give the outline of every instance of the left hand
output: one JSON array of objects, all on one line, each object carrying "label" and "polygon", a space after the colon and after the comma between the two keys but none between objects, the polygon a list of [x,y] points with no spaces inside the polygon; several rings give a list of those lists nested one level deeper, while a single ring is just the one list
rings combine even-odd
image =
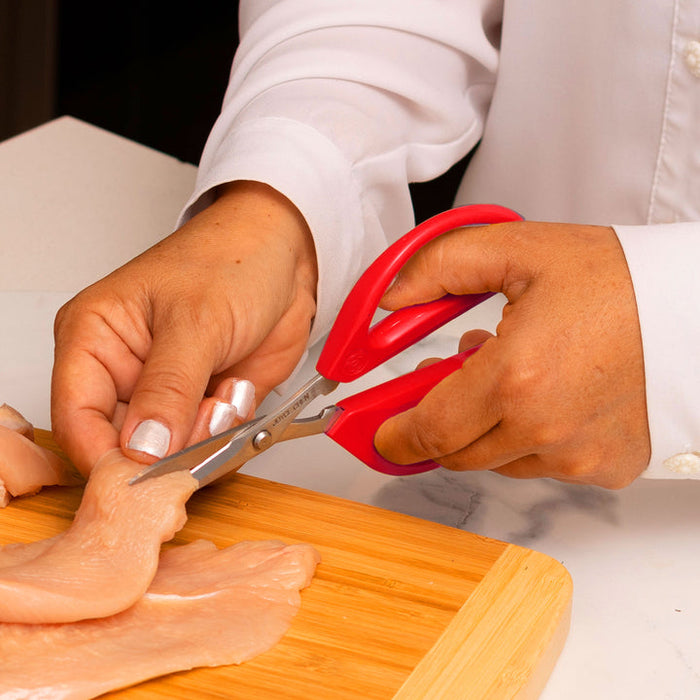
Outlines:
[{"label": "left hand", "polygon": [[503,292],[508,300],[495,337],[480,331],[465,334],[460,344],[460,351],[486,339],[481,348],[462,367],[439,383],[416,407],[386,421],[376,433],[375,446],[384,457],[401,465],[431,459],[448,468],[458,470],[493,470],[512,477],[550,477],[565,481],[620,488],[634,480],[648,464],[651,452],[647,418],[642,344],[634,293],[624,254],[613,230],[607,227],[527,222],[508,223],[459,229],[438,237],[410,259],[385,295],[381,306],[390,310],[436,298],[448,293]]},{"label": "left hand", "polygon": [[[54,436],[76,467],[86,476],[104,452],[120,445],[129,458],[151,462],[246,417],[251,401],[236,402],[231,382],[235,377],[253,383],[252,401],[260,402],[273,387],[288,378],[304,353],[316,307],[316,256],[312,235],[301,213],[286,197],[263,183],[239,181],[220,187],[215,201],[162,241],[78,294],[58,311],[55,323],[55,358],[52,379],[52,425]],[[243,412],[234,414],[226,404],[232,402]]]}]

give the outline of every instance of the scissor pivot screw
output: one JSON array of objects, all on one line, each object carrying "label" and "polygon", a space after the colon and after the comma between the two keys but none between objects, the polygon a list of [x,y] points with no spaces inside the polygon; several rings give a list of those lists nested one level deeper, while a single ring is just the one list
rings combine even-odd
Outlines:
[{"label": "scissor pivot screw", "polygon": [[253,446],[258,450],[262,450],[266,449],[270,446],[271,438],[271,434],[266,430],[262,430],[254,437],[253,442]]}]

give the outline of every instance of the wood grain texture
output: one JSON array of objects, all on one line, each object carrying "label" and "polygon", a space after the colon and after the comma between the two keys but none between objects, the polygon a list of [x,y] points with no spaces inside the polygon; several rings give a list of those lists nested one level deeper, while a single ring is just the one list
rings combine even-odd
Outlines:
[{"label": "wood grain texture", "polygon": [[[323,557],[311,586],[302,592],[302,608],[284,639],[272,650],[242,665],[201,669],[169,675],[108,695],[112,698],[264,698],[381,700],[434,699],[529,699],[538,697],[559,654],[567,633],[571,598],[571,580],[563,565],[537,552],[404,515],[241,474],[197,492],[188,503],[188,523],[172,542],[181,544],[201,537],[214,541],[220,548],[248,538],[312,543]],[[79,488],[50,488],[31,498],[15,499],[0,515],[0,543],[34,540],[56,534],[67,528],[82,495]],[[50,435],[38,430],[38,441],[51,446]]]}]

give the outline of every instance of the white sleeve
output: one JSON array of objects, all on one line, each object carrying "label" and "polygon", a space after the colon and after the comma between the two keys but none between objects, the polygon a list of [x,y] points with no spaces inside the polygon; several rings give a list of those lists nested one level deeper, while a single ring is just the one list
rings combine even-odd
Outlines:
[{"label": "white sleeve", "polygon": [[195,190],[180,219],[180,224],[210,203],[214,186],[234,180],[253,180],[267,183],[288,197],[304,215],[314,237],[319,265],[318,311],[312,335],[312,343],[328,330],[339,306],[357,277],[385,246],[414,226],[408,182],[431,180],[462,158],[479,140],[495,82],[502,3],[496,0],[356,0],[346,3],[323,0],[243,0],[240,12],[241,36],[221,114],[211,133],[202,156]]},{"label": "white sleeve", "polygon": [[700,222],[641,226],[614,226],[624,250],[634,285],[643,340],[648,415],[652,450],[651,462],[643,476],[651,478],[700,478],[700,320],[697,302],[700,291],[698,268],[700,260]]}]

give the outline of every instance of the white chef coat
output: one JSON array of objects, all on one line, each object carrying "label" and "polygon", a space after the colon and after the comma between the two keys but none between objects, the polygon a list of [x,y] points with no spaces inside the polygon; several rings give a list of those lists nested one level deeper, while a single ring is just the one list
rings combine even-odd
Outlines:
[{"label": "white chef coat", "polygon": [[613,225],[623,246],[634,282],[643,339],[652,458],[646,477],[700,476],[700,314],[694,310],[700,295],[700,179],[700,3],[689,0],[506,0],[243,0],[240,12],[241,36],[221,114],[212,131],[201,160],[196,188],[181,220],[206,207],[216,185],[233,180],[262,180],[286,195],[304,215],[314,237],[319,263],[318,310],[311,341],[324,335],[355,279],[383,248],[414,224],[408,183],[434,179],[479,144],[459,190],[456,203],[495,202],[518,210],[526,219]]}]

